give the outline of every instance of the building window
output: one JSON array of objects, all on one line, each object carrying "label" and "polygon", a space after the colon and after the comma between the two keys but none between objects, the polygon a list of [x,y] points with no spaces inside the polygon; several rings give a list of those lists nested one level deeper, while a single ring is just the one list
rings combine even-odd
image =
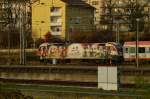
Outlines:
[{"label": "building window", "polygon": [[62,29],[62,27],[60,26],[51,26],[51,29],[52,35],[61,35]]},{"label": "building window", "polygon": [[70,34],[72,31],[73,33],[73,29],[72,25],[69,29]]},{"label": "building window", "polygon": [[93,24],[94,20],[92,18],[90,21],[89,19],[89,24]]},{"label": "building window", "polygon": [[87,2],[89,0],[81,0]]},{"label": "building window", "polygon": [[70,18],[70,24],[73,24],[73,18]]},{"label": "building window", "polygon": [[77,17],[75,23],[76,24],[80,24],[81,20],[81,18],[79,17]]},{"label": "building window", "polygon": [[98,5],[99,2],[97,1],[92,1],[92,5]]},{"label": "building window", "polygon": [[125,48],[125,53],[128,53],[128,48]]},{"label": "building window", "polygon": [[140,47],[139,49],[139,53],[145,53],[145,48],[144,47]]},{"label": "building window", "polygon": [[135,47],[130,47],[130,53],[135,53]]},{"label": "building window", "polygon": [[61,8],[59,7],[51,7],[50,11],[51,9],[51,13],[58,12],[60,12]]},{"label": "building window", "polygon": [[61,32],[61,25],[60,27],[58,26],[54,26],[52,27],[51,28],[52,32]]},{"label": "building window", "polygon": [[62,18],[58,16],[53,17],[55,16],[51,17],[51,22],[54,23],[61,23],[62,22]]}]

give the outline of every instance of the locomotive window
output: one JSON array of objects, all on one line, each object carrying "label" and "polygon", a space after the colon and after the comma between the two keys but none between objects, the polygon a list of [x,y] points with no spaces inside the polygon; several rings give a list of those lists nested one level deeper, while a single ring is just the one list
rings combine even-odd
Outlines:
[{"label": "locomotive window", "polygon": [[130,51],[128,52],[132,53],[135,53],[135,47],[130,47]]},{"label": "locomotive window", "polygon": [[125,53],[128,53],[128,48],[125,48]]},{"label": "locomotive window", "polygon": [[139,49],[139,53],[145,53],[145,48],[144,47],[140,47]]}]

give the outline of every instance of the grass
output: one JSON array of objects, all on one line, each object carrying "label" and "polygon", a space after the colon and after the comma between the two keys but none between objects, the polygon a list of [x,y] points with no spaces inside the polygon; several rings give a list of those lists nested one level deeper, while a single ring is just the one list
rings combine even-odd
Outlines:
[{"label": "grass", "polygon": [[8,84],[4,84],[0,87],[3,89],[8,90],[6,89],[10,90],[8,89],[12,90],[10,89],[15,90],[19,90],[17,89],[22,90],[34,91],[38,91],[53,92],[65,92],[70,93],[68,92],[73,93],[78,93],[91,94],[95,94],[99,95],[97,94],[101,95],[98,93],[104,93],[113,94],[111,93],[116,94],[132,94],[130,95],[137,94],[145,94],[146,92],[146,90],[143,90],[145,91],[139,89],[139,90],[132,89],[128,89],[124,90],[125,89],[121,89],[118,91],[105,91],[100,89],[94,88],[89,88],[73,87],[74,86],[70,87],[61,86],[47,85],[24,85]]},{"label": "grass", "polygon": [[[33,93],[31,92],[36,93],[48,93],[54,95],[58,95],[63,96],[63,95],[67,96],[65,95],[72,96],[92,96],[96,97],[95,96],[101,97],[105,96],[103,97],[111,97],[111,98],[108,99],[117,99],[112,97],[122,97],[123,98],[116,98],[119,99],[138,99],[134,97],[138,96],[136,97],[142,96],[142,98],[137,98],[140,99],[150,99],[150,94],[149,96],[150,91],[150,87],[149,87],[150,85],[145,88],[144,87],[142,88],[123,89],[119,89],[119,91],[105,91],[100,89],[94,88],[89,88],[73,87],[75,86],[69,87],[62,86],[46,85],[37,85],[33,84],[29,85],[21,84],[23,85],[10,84],[7,83],[3,84],[5,83],[1,84],[0,93],[1,91],[10,92],[24,92]],[[126,97],[131,97],[129,98]],[[107,99],[109,98],[104,98]],[[93,99],[92,97],[91,99]]]}]

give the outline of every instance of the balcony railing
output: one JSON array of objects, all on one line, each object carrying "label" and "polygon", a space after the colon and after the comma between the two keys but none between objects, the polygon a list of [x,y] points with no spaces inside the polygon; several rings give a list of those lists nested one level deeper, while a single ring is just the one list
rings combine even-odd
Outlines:
[{"label": "balcony railing", "polygon": [[51,24],[50,22],[51,26],[61,26],[62,24],[62,22],[51,22]]},{"label": "balcony railing", "polygon": [[61,31],[57,32],[58,31],[51,31],[52,35],[61,35]]},{"label": "balcony railing", "polygon": [[62,12],[58,11],[60,12],[51,12],[51,16],[62,16]]}]

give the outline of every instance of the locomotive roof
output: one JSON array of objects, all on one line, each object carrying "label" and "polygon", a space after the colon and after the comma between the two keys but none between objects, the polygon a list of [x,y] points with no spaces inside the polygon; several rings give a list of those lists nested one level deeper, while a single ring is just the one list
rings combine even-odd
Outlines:
[{"label": "locomotive roof", "polygon": [[39,46],[41,47],[50,45],[50,43],[43,43]]},{"label": "locomotive roof", "polygon": [[[139,40],[138,45],[150,45],[150,41],[140,41]],[[131,45],[136,45],[136,41],[128,41],[130,42],[126,42],[125,41],[124,46]]]},{"label": "locomotive roof", "polygon": [[64,43],[43,43],[39,46],[42,47],[53,45],[64,45]]}]

